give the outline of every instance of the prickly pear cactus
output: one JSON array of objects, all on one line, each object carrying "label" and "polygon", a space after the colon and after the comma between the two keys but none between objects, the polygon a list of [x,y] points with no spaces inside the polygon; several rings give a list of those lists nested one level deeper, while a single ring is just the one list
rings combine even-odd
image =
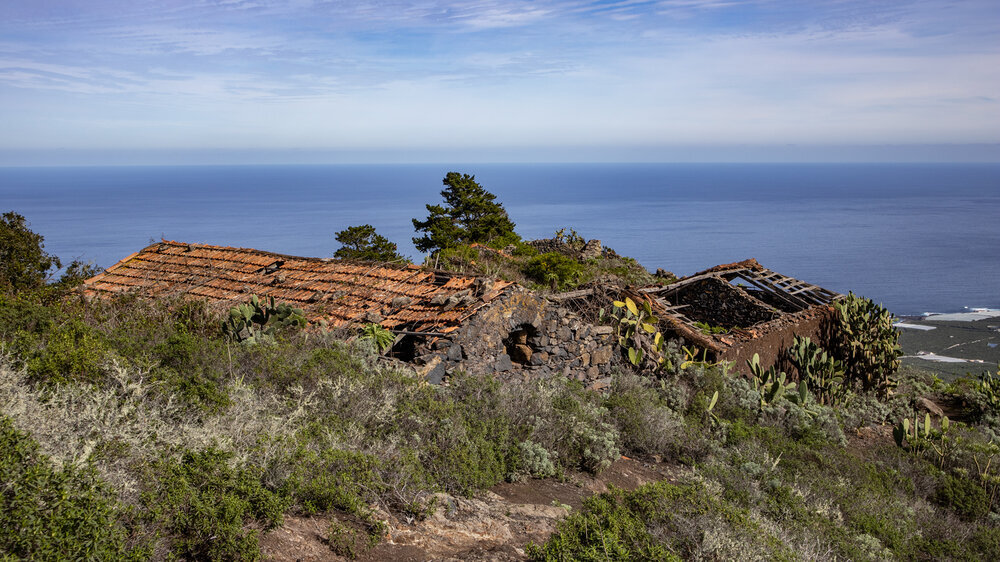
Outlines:
[{"label": "prickly pear cactus", "polygon": [[250,345],[275,342],[275,331],[288,328],[299,328],[305,326],[306,322],[301,309],[292,307],[286,303],[275,305],[274,297],[262,302],[256,295],[252,295],[248,303],[238,305],[230,309],[228,318],[223,322],[222,327],[224,333],[233,340],[245,345]]},{"label": "prickly pear cactus", "polygon": [[842,364],[807,337],[796,336],[788,351],[792,362],[799,372],[801,380],[806,382],[809,389],[813,391],[816,399],[820,404],[829,405],[839,404],[846,394],[844,384],[844,370]]},{"label": "prickly pear cactus", "polygon": [[898,343],[899,332],[893,325],[894,317],[887,309],[869,299],[849,293],[846,298],[833,302],[837,312],[834,353],[844,362],[846,380],[861,387],[864,391],[872,391],[884,399],[896,384],[894,377],[900,363],[901,349]]}]

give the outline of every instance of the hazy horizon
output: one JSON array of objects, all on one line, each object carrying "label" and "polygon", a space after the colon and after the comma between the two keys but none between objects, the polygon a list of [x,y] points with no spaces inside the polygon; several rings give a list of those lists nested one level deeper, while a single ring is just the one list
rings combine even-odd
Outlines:
[{"label": "hazy horizon", "polygon": [[646,164],[811,164],[918,164],[1000,164],[1000,144],[978,145],[871,146],[695,147],[575,147],[473,149],[420,149],[408,148],[361,151],[309,149],[291,150],[190,149],[169,151],[145,150],[0,150],[0,167],[97,166],[188,166],[277,165],[512,164],[610,164],[623,163]]}]

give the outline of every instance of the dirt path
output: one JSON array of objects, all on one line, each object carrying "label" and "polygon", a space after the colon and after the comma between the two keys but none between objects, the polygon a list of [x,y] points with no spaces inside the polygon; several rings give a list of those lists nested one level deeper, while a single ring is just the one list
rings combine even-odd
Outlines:
[{"label": "dirt path", "polygon": [[[434,514],[420,522],[402,521],[388,514],[381,514],[390,523],[387,538],[369,551],[357,548],[357,560],[368,561],[389,560],[402,561],[449,560],[525,560],[525,546],[530,542],[541,543],[554,531],[556,523],[572,511],[581,508],[584,498],[607,490],[609,485],[630,489],[661,479],[670,479],[682,469],[675,466],[623,458],[599,475],[573,474],[564,481],[549,480],[529,480],[517,483],[502,483],[476,498],[460,498],[441,494]],[[304,517],[288,516],[283,526],[262,538],[262,550],[267,559],[281,562],[335,560],[348,560],[332,551],[327,539],[330,516]]]}]

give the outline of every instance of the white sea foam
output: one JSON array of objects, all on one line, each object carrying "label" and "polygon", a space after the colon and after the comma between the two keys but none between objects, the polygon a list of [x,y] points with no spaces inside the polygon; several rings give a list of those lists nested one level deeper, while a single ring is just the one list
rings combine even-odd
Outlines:
[{"label": "white sea foam", "polygon": [[899,328],[920,330],[925,331],[929,331],[937,328],[934,326],[902,322],[898,322],[894,324],[894,327]]},{"label": "white sea foam", "polygon": [[940,355],[928,352],[921,351],[912,356],[904,356],[907,357],[912,357],[931,361],[949,363],[984,363],[984,361],[979,359],[965,359]]},{"label": "white sea foam", "polygon": [[970,308],[968,312],[952,313],[938,313],[928,312],[923,315],[926,319],[936,321],[968,322],[987,319],[991,318],[1000,317],[1000,310],[987,308]]}]

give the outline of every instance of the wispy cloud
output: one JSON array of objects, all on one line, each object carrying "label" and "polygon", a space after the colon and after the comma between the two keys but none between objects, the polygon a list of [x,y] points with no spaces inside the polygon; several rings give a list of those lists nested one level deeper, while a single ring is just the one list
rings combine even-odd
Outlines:
[{"label": "wispy cloud", "polygon": [[[65,0],[57,10],[42,2],[10,2],[0,5],[0,100],[13,118],[0,144],[56,137],[109,145],[153,143],[154,132],[135,125],[144,113],[179,143],[192,136],[209,143],[248,142],[311,146],[386,142],[441,143],[460,134],[462,143],[579,142],[657,143],[727,139],[743,142],[869,141],[1000,140],[1000,27],[992,0],[911,0],[804,3],[787,0],[431,0],[412,2],[397,0],[219,0],[110,2],[103,0]],[[460,123],[460,131],[439,131],[441,122]]]}]

